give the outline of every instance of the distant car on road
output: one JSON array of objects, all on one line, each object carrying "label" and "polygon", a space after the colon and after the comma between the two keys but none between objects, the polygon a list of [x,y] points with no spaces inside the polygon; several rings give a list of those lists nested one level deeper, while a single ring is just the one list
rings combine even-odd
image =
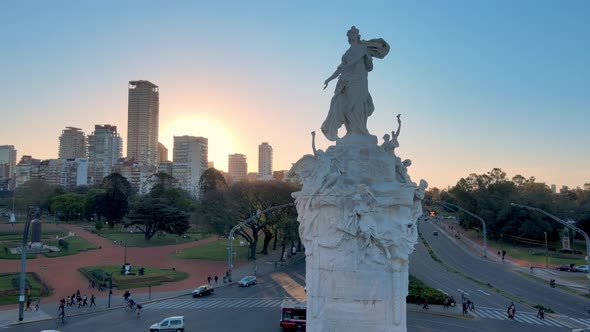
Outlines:
[{"label": "distant car on road", "polygon": [[214,292],[214,288],[208,285],[204,285],[200,286],[191,292],[192,296],[195,297],[201,297],[205,295],[211,294]]},{"label": "distant car on road", "polygon": [[154,324],[150,326],[150,332],[171,331],[179,332],[184,332],[184,316],[174,316],[172,317],[168,317],[164,319],[160,322]]},{"label": "distant car on road", "polygon": [[578,266],[577,266],[573,269],[577,272],[583,272],[587,273],[589,272],[589,268],[588,265],[580,265]]},{"label": "distant car on road", "polygon": [[567,271],[571,272],[575,271],[574,268],[574,264],[567,264],[556,267],[556,270],[561,271]]},{"label": "distant car on road", "polygon": [[438,235],[438,231],[434,231],[433,234],[433,235],[437,236]]},{"label": "distant car on road", "polygon": [[241,287],[245,287],[256,284],[257,283],[256,278],[255,276],[244,276],[238,283],[238,285]]}]

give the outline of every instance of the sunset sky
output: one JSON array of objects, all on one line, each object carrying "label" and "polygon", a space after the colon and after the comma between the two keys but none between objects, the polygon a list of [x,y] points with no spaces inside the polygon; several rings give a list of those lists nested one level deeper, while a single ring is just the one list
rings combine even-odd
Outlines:
[{"label": "sunset sky", "polygon": [[590,1],[178,1],[5,1],[0,2],[0,145],[16,145],[19,160],[24,153],[40,159],[57,158],[59,134],[67,126],[78,127],[90,135],[96,123],[117,125],[126,146],[127,126],[127,85],[129,80],[148,80],[160,87],[160,141],[168,147],[171,159],[173,134],[209,137],[209,156],[218,169],[227,170],[227,154],[247,154],[249,171],[257,171],[258,145],[266,141],[274,148],[274,170],[287,169],[304,154],[311,153],[311,130],[317,130],[318,148],[328,148],[329,142],[318,132],[327,112],[336,81],[323,91],[323,81],[332,74],[348,46],[346,32],[354,24],[364,39],[384,38],[392,48],[385,59],[374,59],[374,70],[369,75],[369,86],[376,108],[368,123],[369,132],[380,137],[396,128],[395,114],[401,113],[403,122],[397,154],[414,162],[408,171],[415,182],[424,177],[431,185],[444,188],[473,173],[482,174],[497,166],[512,175],[535,176],[539,182],[574,187],[590,182],[590,19]]}]

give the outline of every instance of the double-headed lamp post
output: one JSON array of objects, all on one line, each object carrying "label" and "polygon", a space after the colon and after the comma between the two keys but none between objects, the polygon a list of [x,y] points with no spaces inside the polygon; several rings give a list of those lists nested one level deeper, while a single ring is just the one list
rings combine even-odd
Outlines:
[{"label": "double-headed lamp post", "polygon": [[[590,239],[586,233],[582,230],[571,224],[566,222],[563,220],[541,209],[524,205],[513,203],[510,204],[513,206],[523,208],[531,211],[535,211],[540,213],[558,222],[568,228],[579,233],[584,237],[586,244],[586,260],[589,267],[590,265]],[[588,288],[589,292],[590,292],[590,287]]]}]

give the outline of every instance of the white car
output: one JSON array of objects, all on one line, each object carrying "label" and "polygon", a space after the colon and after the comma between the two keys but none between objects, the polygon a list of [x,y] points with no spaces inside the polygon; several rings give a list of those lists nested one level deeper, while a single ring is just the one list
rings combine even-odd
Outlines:
[{"label": "white car", "polygon": [[256,277],[254,276],[244,276],[238,283],[238,285],[241,287],[245,287],[256,284],[257,282]]},{"label": "white car", "polygon": [[590,332],[590,327],[586,328],[578,329],[573,329],[572,332]]},{"label": "white car", "polygon": [[168,317],[164,319],[160,322],[154,324],[150,326],[150,332],[170,331],[179,332],[184,332],[184,316],[171,316],[173,317]]},{"label": "white car", "polygon": [[588,265],[578,265],[580,266],[576,266],[574,269],[575,272],[583,272],[587,273],[589,272],[589,268]]}]

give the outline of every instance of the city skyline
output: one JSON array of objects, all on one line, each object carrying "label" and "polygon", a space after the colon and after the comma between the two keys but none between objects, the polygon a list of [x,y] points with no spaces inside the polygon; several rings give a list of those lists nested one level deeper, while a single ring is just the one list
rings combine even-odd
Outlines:
[{"label": "city skyline", "polygon": [[[0,117],[3,123],[0,145],[14,145],[18,152],[17,161],[25,154],[37,159],[57,158],[59,133],[69,125],[89,134],[96,124],[110,124],[127,133],[128,81],[147,80],[160,87],[159,141],[171,150],[174,136],[200,136],[209,138],[209,160],[224,171],[230,154],[243,154],[255,161],[259,142],[269,142],[274,147],[273,168],[282,171],[311,150],[311,130],[317,131],[317,148],[326,149],[330,144],[318,130],[328,110],[334,86],[322,91],[323,81],[334,71],[347,44],[346,31],[355,24],[363,39],[384,38],[392,47],[387,58],[375,61],[369,88],[377,108],[367,124],[370,132],[379,138],[396,128],[395,114],[402,113],[402,129],[396,154],[413,161],[409,171],[413,181],[425,178],[432,187],[446,188],[472,173],[483,174],[498,166],[511,177],[520,174],[550,185],[577,187],[589,182],[587,145],[590,135],[585,127],[590,98],[586,90],[590,83],[590,47],[584,41],[590,30],[586,17],[590,4],[578,0],[557,5],[549,1],[498,2],[486,4],[458,1],[443,3],[366,2],[360,16],[357,2],[339,2],[339,6],[313,3],[196,4],[178,1],[173,7],[149,1],[142,7],[108,0],[99,4],[82,4],[59,1],[51,4],[37,1],[34,5],[8,1],[0,16],[0,33],[6,42],[0,57]],[[251,161],[247,171],[257,171],[257,163]]]}]

